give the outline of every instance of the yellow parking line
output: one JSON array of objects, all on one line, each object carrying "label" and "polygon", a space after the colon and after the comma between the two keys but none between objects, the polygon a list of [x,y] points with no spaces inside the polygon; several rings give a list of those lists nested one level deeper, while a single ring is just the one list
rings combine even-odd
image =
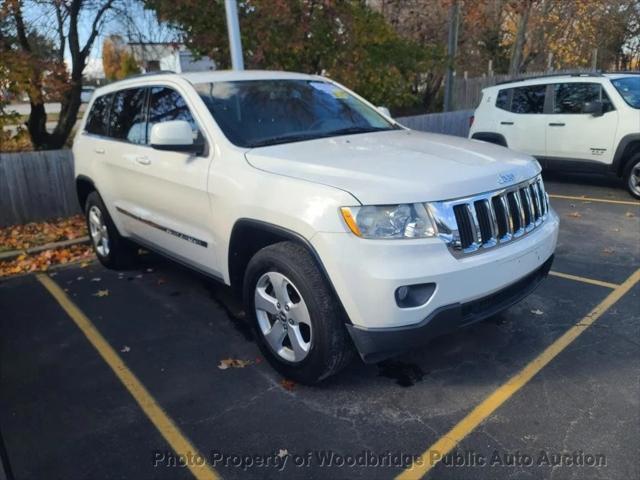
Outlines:
[{"label": "yellow parking line", "polygon": [[[39,273],[36,277],[55,299],[83,333],[131,394],[144,412],[175,452],[180,455],[202,456],[159,405],[156,401],[91,322],[58,285],[49,276]],[[220,478],[216,472],[207,464],[201,466],[191,463],[187,466],[197,480],[214,480]]]},{"label": "yellow parking line", "polygon": [[619,284],[611,283],[594,279],[589,278],[555,271],[550,271],[549,274],[558,277],[585,283],[604,287],[614,289],[620,286]]},{"label": "yellow parking line", "polygon": [[399,480],[403,480],[423,478],[441,459],[445,455],[452,451],[461,441],[505,402],[525,385],[543,368],[585,331],[612,306],[640,281],[640,269],[638,269],[624,282],[610,293],[607,297],[582,319],[548,347],[518,373],[491,394],[447,433],[432,445],[408,468],[395,478]]},{"label": "yellow parking line", "polygon": [[570,196],[553,194],[549,194],[549,198],[553,198],[571,200],[590,202],[595,202],[606,203],[627,205],[640,206],[640,202],[634,201],[615,200],[594,198],[586,197]]}]

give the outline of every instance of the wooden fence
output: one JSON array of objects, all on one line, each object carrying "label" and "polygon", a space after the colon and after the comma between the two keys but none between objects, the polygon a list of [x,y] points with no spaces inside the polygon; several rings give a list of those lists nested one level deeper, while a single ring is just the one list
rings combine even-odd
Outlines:
[{"label": "wooden fence", "polygon": [[72,155],[70,150],[54,150],[50,151],[13,153],[0,153],[0,227],[72,215],[80,212],[75,190]]},{"label": "wooden fence", "polygon": [[[72,154],[70,150],[53,150],[51,151],[12,153],[0,153],[0,227],[68,216],[80,213],[75,190]],[[412,129],[466,137],[468,132],[471,110],[397,118],[400,123]]]},{"label": "wooden fence", "polygon": [[428,114],[413,116],[395,118],[399,123],[414,130],[452,135],[456,136],[467,137],[469,130],[469,118],[473,114],[473,110],[460,110],[451,112]]}]

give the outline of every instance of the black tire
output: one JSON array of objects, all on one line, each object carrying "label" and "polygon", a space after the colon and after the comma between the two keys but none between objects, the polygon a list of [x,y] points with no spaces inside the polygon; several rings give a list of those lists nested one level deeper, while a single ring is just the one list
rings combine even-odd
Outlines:
[{"label": "black tire", "polygon": [[[307,250],[302,246],[293,242],[281,242],[261,249],[250,261],[245,274],[243,285],[243,294],[246,311],[253,322],[256,330],[259,347],[271,365],[285,377],[303,384],[315,384],[340,371],[350,362],[354,355],[354,349],[345,327],[345,320],[337,301],[322,273]],[[266,272],[276,272],[290,279],[295,286],[307,307],[311,322],[313,337],[308,353],[301,361],[294,363],[287,361],[277,354],[267,342],[258,322],[255,305],[255,291],[259,280]]]},{"label": "black tire", "polygon": [[[91,242],[94,252],[101,264],[110,269],[118,270],[127,269],[134,265],[136,257],[137,249],[130,241],[120,235],[107,210],[98,192],[94,191],[89,194],[85,203],[85,219],[87,224],[87,228],[91,238]],[[91,235],[91,227],[89,219],[89,213],[93,207],[97,208],[101,214],[108,233],[108,242],[109,248],[107,254],[101,253],[97,247],[96,243]]]},{"label": "black tire", "polygon": [[640,187],[634,179],[634,172],[637,180],[637,176],[640,175],[640,153],[633,156],[627,163],[625,167],[623,178],[624,178],[625,184],[628,191],[635,199],[640,199]]}]

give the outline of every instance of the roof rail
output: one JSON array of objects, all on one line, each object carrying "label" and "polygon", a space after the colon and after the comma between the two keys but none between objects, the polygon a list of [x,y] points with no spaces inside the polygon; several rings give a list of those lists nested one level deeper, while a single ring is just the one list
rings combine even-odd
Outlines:
[{"label": "roof rail", "polygon": [[123,80],[127,80],[137,78],[150,76],[166,74],[174,74],[177,72],[170,70],[159,70],[155,71],[151,71],[137,74],[124,78]]},{"label": "roof rail", "polygon": [[621,70],[619,71],[607,71],[604,73],[609,74],[621,74],[636,75],[640,75],[640,71],[627,71]]},{"label": "roof rail", "polygon": [[558,77],[562,76],[581,77],[602,77],[603,73],[600,71],[587,72],[581,71],[574,71],[572,72],[559,72],[540,75],[531,76],[527,77],[521,77],[496,83],[496,85],[500,85],[530,80],[537,79]]}]

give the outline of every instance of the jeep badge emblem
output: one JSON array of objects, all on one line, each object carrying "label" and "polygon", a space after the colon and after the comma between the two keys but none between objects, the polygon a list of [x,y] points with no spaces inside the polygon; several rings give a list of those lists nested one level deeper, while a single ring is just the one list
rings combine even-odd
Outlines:
[{"label": "jeep badge emblem", "polygon": [[515,180],[515,176],[512,172],[507,174],[499,174],[498,177],[498,184],[501,185],[512,182]]}]

